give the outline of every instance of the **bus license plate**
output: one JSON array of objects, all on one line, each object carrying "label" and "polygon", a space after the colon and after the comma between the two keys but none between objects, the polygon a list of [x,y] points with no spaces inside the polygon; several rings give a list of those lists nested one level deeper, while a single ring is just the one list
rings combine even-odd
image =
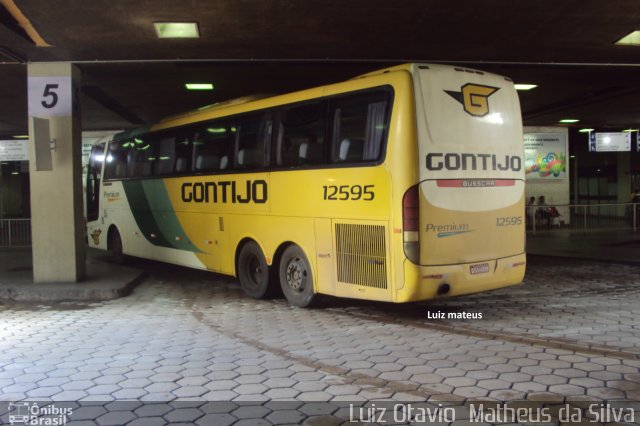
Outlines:
[{"label": "bus license plate", "polygon": [[488,273],[489,271],[489,264],[487,263],[482,263],[484,264],[479,264],[471,265],[470,268],[470,274],[474,275],[475,274]]}]

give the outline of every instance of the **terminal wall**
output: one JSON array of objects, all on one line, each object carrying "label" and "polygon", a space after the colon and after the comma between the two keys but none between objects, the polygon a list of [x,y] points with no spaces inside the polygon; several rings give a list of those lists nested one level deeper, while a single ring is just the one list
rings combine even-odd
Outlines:
[{"label": "terminal wall", "polygon": [[531,126],[524,126],[524,134],[535,133],[561,133],[565,134],[565,150],[567,163],[566,164],[566,177],[559,179],[544,179],[528,177],[526,181],[525,192],[527,200],[532,196],[536,197],[536,203],[538,196],[545,195],[547,205],[566,205],[570,203],[570,181],[571,171],[569,167],[569,133],[567,127]]}]

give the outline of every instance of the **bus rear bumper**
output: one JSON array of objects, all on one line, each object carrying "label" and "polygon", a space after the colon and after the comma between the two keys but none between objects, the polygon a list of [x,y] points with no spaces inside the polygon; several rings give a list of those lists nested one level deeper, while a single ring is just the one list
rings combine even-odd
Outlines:
[{"label": "bus rear bumper", "polygon": [[449,297],[487,291],[521,283],[524,277],[526,266],[526,254],[519,255],[493,260],[455,265],[437,266],[418,266],[405,259],[404,264],[404,286],[397,290],[395,301],[399,303],[426,300],[443,297]]}]

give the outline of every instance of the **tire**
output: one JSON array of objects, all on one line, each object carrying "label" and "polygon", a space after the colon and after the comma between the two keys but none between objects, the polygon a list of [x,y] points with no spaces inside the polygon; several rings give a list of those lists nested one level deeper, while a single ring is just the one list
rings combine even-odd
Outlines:
[{"label": "tire", "polygon": [[123,249],[121,237],[117,228],[114,228],[112,232],[109,234],[108,247],[108,251],[111,256],[113,261],[118,264],[124,264],[125,260],[125,257],[123,253]]},{"label": "tire", "polygon": [[238,268],[237,275],[242,289],[247,296],[256,299],[261,299],[267,296],[269,288],[269,269],[264,256],[260,248],[255,242],[251,241],[243,245],[238,257]]},{"label": "tire", "polygon": [[314,283],[311,266],[309,262],[301,249],[295,245],[291,245],[285,249],[281,257],[279,267],[279,274],[281,287],[286,299],[291,305],[299,307],[311,307],[317,300],[317,296],[313,289]]}]

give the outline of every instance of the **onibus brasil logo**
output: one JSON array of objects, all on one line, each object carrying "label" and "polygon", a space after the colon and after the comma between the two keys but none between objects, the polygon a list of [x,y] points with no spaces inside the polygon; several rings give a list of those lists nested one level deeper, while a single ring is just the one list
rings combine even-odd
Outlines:
[{"label": "onibus brasil logo", "polygon": [[8,404],[9,422],[12,425],[50,426],[57,426],[66,425],[73,412],[73,408],[69,407],[57,407],[53,404],[49,404],[45,406],[41,407],[35,402],[13,402]]}]

